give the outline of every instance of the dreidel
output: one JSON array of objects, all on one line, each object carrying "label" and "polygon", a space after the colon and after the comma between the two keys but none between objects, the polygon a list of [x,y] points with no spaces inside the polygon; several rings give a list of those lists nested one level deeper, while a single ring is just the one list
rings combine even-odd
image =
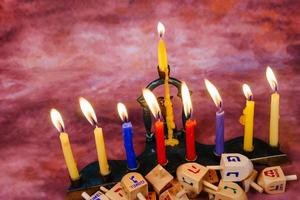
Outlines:
[{"label": "dreidel", "polygon": [[148,194],[146,198],[146,200],[157,200],[156,193],[157,192],[148,192]]},{"label": "dreidel", "polygon": [[159,164],[151,170],[145,177],[148,182],[153,186],[153,188],[158,195],[160,194],[166,189],[170,186],[170,182],[173,180],[173,176]]},{"label": "dreidel", "polygon": [[204,178],[204,180],[205,180],[211,183],[217,183],[219,182],[219,178],[217,174],[217,171],[215,170],[209,169],[207,173]]},{"label": "dreidel", "polygon": [[85,192],[84,192],[80,195],[86,200],[109,200],[109,199],[106,195],[99,191],[98,191],[91,196]]},{"label": "dreidel", "polygon": [[142,200],[146,200],[146,198],[148,194],[148,184],[146,180],[144,179],[142,175],[136,172],[130,172],[123,176],[121,180],[121,185],[125,193],[126,198],[129,200],[135,200],[137,199]]},{"label": "dreidel", "polygon": [[102,186],[100,188],[101,191],[104,192],[107,197],[111,200],[127,200],[125,193],[119,181],[118,183],[114,185],[111,189],[108,189]]},{"label": "dreidel", "polygon": [[179,182],[183,187],[186,191],[189,198],[194,198],[202,191],[203,185],[213,190],[217,190],[218,188],[214,185],[205,180],[204,179],[205,175],[207,174],[208,170],[207,168],[197,163],[193,162],[189,162],[181,165],[178,167],[176,172],[177,178]]},{"label": "dreidel", "polygon": [[173,182],[171,183],[172,187],[163,192],[159,197],[159,200],[189,200],[189,199],[184,188],[178,183]]},{"label": "dreidel", "polygon": [[253,165],[251,161],[245,156],[241,154],[235,153],[223,153],[221,157],[220,165],[218,166],[207,166],[208,169],[220,170],[223,181],[229,181],[236,182],[241,181],[245,179],[250,175],[253,170]]},{"label": "dreidel", "polygon": [[214,197],[215,200],[247,200],[247,198],[246,194],[242,188],[237,184],[233,182],[221,180],[218,186],[218,190],[216,191],[210,189],[205,187],[204,188],[203,190],[208,193],[209,193],[209,198],[212,199],[213,197],[211,196],[215,196]]},{"label": "dreidel", "polygon": [[262,170],[257,180],[257,182],[263,189],[264,187],[264,191],[269,194],[275,194],[284,193],[285,191],[286,186],[286,182],[289,181],[297,180],[297,175],[291,175],[285,176],[283,171],[280,166],[275,166],[273,167],[268,167]]},{"label": "dreidel", "polygon": [[255,180],[258,174],[259,173],[255,170],[253,170],[251,174],[244,180],[242,182],[243,187],[246,193],[247,192],[248,192],[251,186],[253,188],[260,193],[264,192],[263,191],[263,188],[256,183]]}]

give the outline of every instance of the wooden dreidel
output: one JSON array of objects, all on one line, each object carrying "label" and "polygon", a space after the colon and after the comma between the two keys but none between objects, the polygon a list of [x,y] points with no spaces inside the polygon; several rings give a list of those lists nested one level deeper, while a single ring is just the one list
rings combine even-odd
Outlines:
[{"label": "wooden dreidel", "polygon": [[245,192],[244,191],[239,185],[233,182],[221,180],[218,187],[218,190],[216,191],[210,189],[205,187],[204,190],[204,191],[209,193],[210,194],[209,198],[211,199],[213,194],[215,200],[246,200],[248,199]]},{"label": "wooden dreidel", "polygon": [[253,170],[251,174],[244,180],[243,179],[242,184],[244,188],[245,192],[248,192],[251,186],[253,188],[260,193],[261,193],[263,192],[263,188],[256,183],[255,180],[257,176],[258,172],[255,170]]},{"label": "wooden dreidel", "polygon": [[86,200],[109,200],[109,198],[102,193],[103,192],[98,191],[91,196],[85,192],[84,192],[80,195]]},{"label": "wooden dreidel", "polygon": [[217,190],[217,187],[207,181],[203,180],[208,170],[207,168],[197,163],[193,162],[189,162],[181,165],[178,167],[176,172],[177,178],[179,182],[183,187],[186,191],[189,198],[194,198],[202,191],[203,185],[214,190]]},{"label": "wooden dreidel", "polygon": [[285,176],[280,166],[276,166],[272,167],[268,167],[263,170],[262,171],[259,176],[257,180],[257,183],[262,187],[263,187],[265,192],[269,194],[276,194],[283,193],[285,192],[286,182],[287,181],[297,180],[297,176],[295,175],[291,175]]},{"label": "wooden dreidel", "polygon": [[207,166],[207,168],[216,170],[220,170],[223,181],[231,181],[235,182],[237,181],[241,181],[245,179],[250,175],[253,170],[253,165],[251,161],[245,156],[237,153],[223,153],[221,157],[220,166]]},{"label": "wooden dreidel", "polygon": [[189,200],[189,199],[184,188],[179,184],[175,183],[176,184],[172,184],[173,186],[165,191],[159,196],[159,200]]},{"label": "wooden dreidel", "polygon": [[102,186],[100,188],[101,191],[104,192],[107,197],[111,200],[127,200],[125,193],[119,181],[116,185],[115,185],[109,190]]},{"label": "wooden dreidel", "polygon": [[217,183],[219,182],[219,178],[217,174],[217,171],[215,170],[209,169],[204,178],[204,180],[208,181],[210,183]]},{"label": "wooden dreidel", "polygon": [[145,198],[148,194],[148,186],[147,182],[143,177],[142,175],[136,172],[131,172],[127,174],[123,176],[123,177],[121,180],[121,185],[123,189],[128,200],[134,200],[138,199],[141,200],[145,200]]},{"label": "wooden dreidel", "polygon": [[154,192],[148,192],[148,194],[146,198],[146,200],[157,200],[156,195],[156,193]]},{"label": "wooden dreidel", "polygon": [[170,186],[170,182],[173,180],[173,176],[167,171],[159,164],[151,170],[145,177],[147,180],[153,187],[155,191],[158,195],[162,193],[165,189]]}]

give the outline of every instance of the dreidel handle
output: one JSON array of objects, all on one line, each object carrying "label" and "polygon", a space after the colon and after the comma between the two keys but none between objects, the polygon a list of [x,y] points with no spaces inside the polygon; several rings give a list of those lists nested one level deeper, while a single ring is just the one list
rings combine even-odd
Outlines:
[{"label": "dreidel handle", "polygon": [[186,194],[186,191],[183,189],[176,194],[176,198],[180,198],[178,199],[182,198],[183,195]]},{"label": "dreidel handle", "polygon": [[207,166],[208,169],[217,170],[222,170],[224,168],[221,166]]},{"label": "dreidel handle", "polygon": [[292,181],[297,180],[297,175],[289,175],[285,176],[286,181]]},{"label": "dreidel handle", "polygon": [[256,183],[254,182],[252,182],[251,181],[250,186],[260,193],[262,193],[263,192],[263,188]]},{"label": "dreidel handle", "polygon": [[209,188],[203,187],[203,191],[210,194],[215,194],[216,192],[216,191]]},{"label": "dreidel handle", "polygon": [[203,180],[202,182],[205,187],[206,185],[206,187],[215,191],[219,190],[218,189],[218,187],[208,182]]},{"label": "dreidel handle", "polygon": [[139,192],[138,194],[137,192],[137,198],[140,200],[146,200],[146,199],[143,194]]},{"label": "dreidel handle", "polygon": [[102,187],[101,185],[100,190],[105,193],[109,191],[108,189],[103,186]]},{"label": "dreidel handle", "polygon": [[90,199],[90,195],[85,192],[82,192],[81,196],[86,200],[89,200]]}]

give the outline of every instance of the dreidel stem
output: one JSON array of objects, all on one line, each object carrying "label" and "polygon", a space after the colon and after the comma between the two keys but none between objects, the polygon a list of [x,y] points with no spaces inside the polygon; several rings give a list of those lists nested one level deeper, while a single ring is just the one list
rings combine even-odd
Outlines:
[{"label": "dreidel stem", "polygon": [[82,192],[81,196],[86,200],[89,200],[90,199],[90,195],[85,192]]},{"label": "dreidel stem", "polygon": [[297,180],[297,175],[289,175],[285,176],[286,181],[292,181]]},{"label": "dreidel stem", "polygon": [[100,190],[105,193],[109,191],[108,189],[103,186],[102,187],[101,185]]},{"label": "dreidel stem", "polygon": [[215,194],[216,192],[216,191],[209,188],[203,187],[203,191],[208,193],[211,194]]},{"label": "dreidel stem", "polygon": [[186,192],[184,189],[180,191],[176,194],[176,198],[180,198],[178,199],[182,198],[183,195],[187,193]]},{"label": "dreidel stem", "polygon": [[139,192],[137,195],[137,198],[140,200],[146,200],[146,199],[143,194]]},{"label": "dreidel stem", "polygon": [[206,181],[202,181],[203,185],[210,189],[211,189],[215,191],[219,190],[218,189],[218,187]]},{"label": "dreidel stem", "polygon": [[250,186],[260,193],[262,193],[263,192],[263,188],[256,183],[254,182],[252,182],[251,181]]},{"label": "dreidel stem", "polygon": [[221,166],[207,166],[208,169],[217,170],[222,170],[224,168]]}]

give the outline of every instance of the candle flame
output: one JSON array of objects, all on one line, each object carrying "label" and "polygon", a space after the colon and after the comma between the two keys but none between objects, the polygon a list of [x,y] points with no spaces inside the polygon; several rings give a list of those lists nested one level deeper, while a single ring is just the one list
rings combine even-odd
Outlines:
[{"label": "candle flame", "polygon": [[164,25],[160,22],[158,22],[157,26],[157,30],[160,37],[164,37],[163,36],[165,33],[165,29]]},{"label": "candle flame", "polygon": [[144,89],[143,92],[143,96],[148,106],[152,113],[155,118],[158,118],[161,112],[160,109],[159,105],[154,94],[148,89]]},{"label": "candle flame", "polygon": [[64,123],[61,115],[56,109],[52,108],[50,112],[50,114],[51,120],[56,129],[60,132],[64,132]]},{"label": "candle flame", "polygon": [[97,123],[97,118],[94,110],[92,106],[85,98],[81,97],[79,99],[80,106],[82,111],[84,115],[87,119],[92,125],[96,125]]},{"label": "candle flame", "polygon": [[205,84],[208,91],[216,106],[220,108],[221,108],[222,104],[222,100],[220,95],[217,89],[216,88],[209,80],[205,79],[204,82],[205,80]]},{"label": "candle flame", "polygon": [[192,106],[190,94],[189,90],[185,82],[182,82],[181,87],[181,92],[183,105],[185,116],[187,117],[191,114],[192,110]]},{"label": "candle flame", "polygon": [[269,83],[273,91],[277,91],[278,85],[277,80],[271,68],[268,66],[266,70],[266,76]]},{"label": "candle flame", "polygon": [[251,100],[253,96],[253,94],[249,86],[250,85],[244,84],[243,85],[243,91],[246,98],[246,99]]},{"label": "candle flame", "polygon": [[118,103],[117,106],[118,113],[122,121],[127,121],[128,119],[127,109],[126,108],[124,104],[122,103]]}]

